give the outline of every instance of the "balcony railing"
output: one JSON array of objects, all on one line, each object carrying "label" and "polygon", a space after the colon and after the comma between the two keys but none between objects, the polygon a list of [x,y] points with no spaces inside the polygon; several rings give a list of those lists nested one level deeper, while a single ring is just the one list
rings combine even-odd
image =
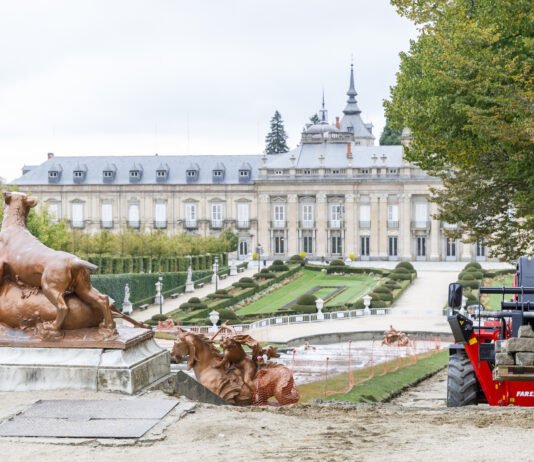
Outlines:
[{"label": "balcony railing", "polygon": [[186,229],[196,229],[197,227],[197,220],[185,220],[184,225]]},{"label": "balcony railing", "polygon": [[127,224],[128,224],[129,227],[135,229],[139,229],[140,227],[140,221],[138,220],[129,220]]},{"label": "balcony railing", "polygon": [[315,221],[311,220],[302,220],[304,221],[299,221],[299,227],[302,228],[309,228],[307,229],[315,228]]},{"label": "balcony railing", "polygon": [[272,221],[271,222],[271,228],[286,228],[286,220],[274,220]]},{"label": "balcony railing", "polygon": [[343,227],[343,220],[331,220],[327,222],[328,228],[335,229],[339,229]]},{"label": "balcony railing", "polygon": [[238,220],[237,223],[237,228],[240,229],[246,229],[250,228],[250,221],[248,220]]},{"label": "balcony railing", "polygon": [[456,229],[458,228],[458,224],[456,223],[452,224],[450,223],[442,222],[441,224],[443,229]]},{"label": "balcony railing", "polygon": [[428,220],[416,220],[411,222],[411,228],[414,229],[419,229],[428,230],[430,227],[430,221]]},{"label": "balcony railing", "polygon": [[365,229],[367,229],[371,227],[371,222],[369,221],[364,221],[360,220],[359,223],[359,227]]},{"label": "balcony railing", "polygon": [[399,222],[397,221],[388,220],[388,228],[393,229],[398,229],[399,227]]},{"label": "balcony railing", "polygon": [[165,220],[154,220],[154,228],[158,229],[162,229],[167,228],[167,221]]},{"label": "balcony railing", "polygon": [[72,220],[71,224],[72,228],[84,228],[84,226],[85,224],[83,220]]},{"label": "balcony railing", "polygon": [[214,229],[221,229],[223,226],[223,220],[211,220],[211,228]]},{"label": "balcony railing", "polygon": [[113,228],[113,220],[102,220],[101,223],[101,227],[107,229]]}]

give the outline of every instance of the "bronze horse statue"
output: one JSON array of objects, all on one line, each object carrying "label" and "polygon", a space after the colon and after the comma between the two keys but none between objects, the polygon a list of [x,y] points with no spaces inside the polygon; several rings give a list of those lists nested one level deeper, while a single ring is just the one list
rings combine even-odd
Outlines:
[{"label": "bronze horse statue", "polygon": [[[22,193],[5,191],[4,196],[4,213],[0,238],[0,284],[3,281],[1,303],[4,309],[0,311],[0,321],[13,327],[21,327],[32,322],[32,317],[41,319],[43,329],[49,339],[63,338],[62,329],[99,326],[111,332],[115,330],[111,304],[109,298],[92,287],[89,271],[98,267],[71,254],[51,249],[44,245],[28,231],[26,224],[29,210],[37,205],[39,200]],[[41,294],[49,301],[32,299]],[[18,302],[20,298],[28,298],[23,305]],[[10,323],[3,320],[2,315],[10,317]],[[30,304],[36,309],[31,313]],[[25,289],[28,297],[23,297]]]},{"label": "bronze horse statue", "polygon": [[[187,370],[193,369],[197,380],[207,388],[231,404],[240,406],[256,404],[266,404],[269,398],[275,397],[279,404],[292,404],[298,402],[300,398],[299,394],[295,386],[292,372],[285,366],[271,362],[259,366],[255,360],[255,369],[252,390],[246,385],[243,370],[230,360],[225,360],[225,355],[220,352],[213,341],[200,334],[178,329],[178,335],[170,355],[179,363],[184,357],[188,357],[187,364]],[[238,336],[238,340],[242,340],[243,336]],[[227,339],[222,343],[226,345]]]}]

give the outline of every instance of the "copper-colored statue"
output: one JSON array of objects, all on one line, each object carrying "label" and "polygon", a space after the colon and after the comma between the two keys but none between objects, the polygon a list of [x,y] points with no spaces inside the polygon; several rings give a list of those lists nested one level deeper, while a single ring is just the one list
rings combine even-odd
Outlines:
[{"label": "copper-colored statue", "polygon": [[68,253],[53,250],[44,245],[27,230],[26,223],[29,210],[37,205],[38,199],[17,192],[4,192],[4,214],[0,236],[0,317],[0,322],[14,328],[38,327],[44,339],[59,339],[63,337],[63,329],[76,329],[100,326],[111,336],[115,332],[114,311],[108,297],[92,287],[89,272],[97,267]]},{"label": "copper-colored statue", "polygon": [[[275,397],[279,404],[294,404],[300,399],[298,391],[295,386],[292,372],[284,366],[276,363],[263,361],[263,353],[270,357],[279,357],[275,347],[262,348],[260,344],[248,335],[239,335],[224,338],[220,343],[223,348],[222,355],[214,344],[214,340],[208,338],[203,335],[178,329],[178,336],[173,347],[171,355],[177,362],[181,362],[183,357],[188,356],[187,365],[189,371],[192,367],[198,381],[212,391],[230,403],[236,405],[266,404],[269,398]],[[253,349],[250,357],[243,349],[242,344],[249,345]]]},{"label": "copper-colored statue", "polygon": [[390,329],[384,333],[381,345],[386,345],[390,346],[396,343],[397,346],[409,346],[410,342],[409,335],[406,334],[395,329],[390,324]]}]

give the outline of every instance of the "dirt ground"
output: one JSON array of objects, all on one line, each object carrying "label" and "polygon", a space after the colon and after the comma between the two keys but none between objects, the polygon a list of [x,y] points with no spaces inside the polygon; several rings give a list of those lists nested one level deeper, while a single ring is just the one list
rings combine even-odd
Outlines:
[{"label": "dirt ground", "polygon": [[[0,438],[0,461],[36,460],[41,461],[144,461],[164,458],[179,461],[204,461],[209,459],[219,461],[379,461],[387,460],[478,461],[533,460],[532,443],[534,436],[534,411],[526,408],[492,408],[485,406],[457,409],[446,409],[444,400],[445,374],[441,373],[390,403],[363,405],[298,405],[280,408],[235,408],[198,405],[193,414],[188,414],[165,430],[166,438],[161,441],[125,446],[118,441],[109,441],[110,447],[93,442],[73,445],[57,440],[52,444],[29,439],[9,440]],[[117,395],[98,393],[60,392],[38,393],[0,393],[0,420],[28,406],[38,398],[43,399],[116,399]],[[141,398],[162,398],[161,391]]]}]

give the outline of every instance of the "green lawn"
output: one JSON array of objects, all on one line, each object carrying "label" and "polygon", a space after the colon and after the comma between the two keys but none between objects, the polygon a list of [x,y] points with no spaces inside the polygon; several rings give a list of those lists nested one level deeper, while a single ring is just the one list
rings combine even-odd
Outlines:
[{"label": "green lawn", "polygon": [[[492,279],[491,284],[492,287],[500,287],[504,286],[509,287],[513,285],[514,275],[505,275],[507,276],[502,276]],[[489,303],[487,307],[490,310],[500,310],[501,308],[502,295],[496,295],[489,295]],[[505,296],[505,300],[510,300],[511,295]]]},{"label": "green lawn", "polygon": [[[327,303],[327,306],[332,305],[336,305],[355,300],[377,284],[374,277],[360,274],[351,276],[329,276],[322,272],[304,270],[303,276],[282,288],[277,290],[253,303],[236,312],[239,315],[243,315],[259,313],[270,313],[275,311],[301,295],[316,286],[346,286],[346,289],[340,293]],[[316,296],[325,296],[333,291],[333,288],[324,288],[315,293]]]}]

